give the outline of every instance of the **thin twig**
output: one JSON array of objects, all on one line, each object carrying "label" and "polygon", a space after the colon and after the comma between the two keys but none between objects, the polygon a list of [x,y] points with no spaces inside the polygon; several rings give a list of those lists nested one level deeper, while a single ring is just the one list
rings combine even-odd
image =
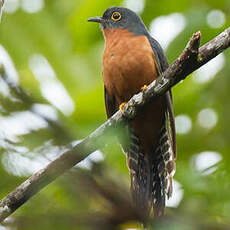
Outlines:
[{"label": "thin twig", "polygon": [[2,13],[4,2],[4,0],[0,0],[0,22],[1,24]]}]

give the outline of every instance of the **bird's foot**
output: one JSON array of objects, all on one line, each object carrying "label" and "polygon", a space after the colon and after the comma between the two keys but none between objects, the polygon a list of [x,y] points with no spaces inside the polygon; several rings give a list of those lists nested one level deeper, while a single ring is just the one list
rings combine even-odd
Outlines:
[{"label": "bird's foot", "polygon": [[143,85],[145,86],[141,87],[141,90],[144,91],[149,87],[147,85]]},{"label": "bird's foot", "polygon": [[124,103],[120,104],[119,108],[122,114],[124,113],[124,106],[128,103],[126,102],[122,102]]}]

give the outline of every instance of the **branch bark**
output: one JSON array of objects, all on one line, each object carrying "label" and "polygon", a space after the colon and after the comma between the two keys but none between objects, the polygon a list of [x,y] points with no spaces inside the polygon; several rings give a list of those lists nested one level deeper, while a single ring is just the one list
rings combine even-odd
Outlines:
[{"label": "branch bark", "polygon": [[123,114],[119,111],[115,113],[112,117],[87,137],[80,143],[75,146],[70,150],[63,153],[60,157],[53,161],[46,167],[33,175],[13,191],[1,200],[0,205],[0,222],[1,222],[21,206],[34,195],[69,169],[85,158],[91,153],[99,148],[103,147],[104,143],[103,138],[113,129],[123,124],[129,119],[133,119],[143,106],[150,101],[163,94],[172,87],[185,78],[191,73],[218,55],[230,46],[230,27],[223,32],[200,48],[199,49],[200,44],[201,34],[200,32],[195,33],[191,38],[185,49],[169,68],[165,71],[160,78],[150,84],[145,91],[133,96],[130,100],[124,107],[124,112]]}]

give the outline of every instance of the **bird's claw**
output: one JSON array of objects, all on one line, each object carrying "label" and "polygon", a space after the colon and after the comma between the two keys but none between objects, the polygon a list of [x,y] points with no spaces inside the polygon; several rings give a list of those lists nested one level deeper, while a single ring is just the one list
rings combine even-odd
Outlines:
[{"label": "bird's claw", "polygon": [[141,87],[141,90],[144,91],[149,87],[147,85],[143,85],[145,86]]},{"label": "bird's claw", "polygon": [[124,106],[128,103],[124,102],[121,104],[120,104],[119,108],[122,114],[124,113]]}]

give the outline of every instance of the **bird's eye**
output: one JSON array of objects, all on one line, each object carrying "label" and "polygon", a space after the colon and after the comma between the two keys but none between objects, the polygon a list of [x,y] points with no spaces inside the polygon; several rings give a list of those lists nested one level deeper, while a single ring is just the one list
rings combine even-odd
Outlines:
[{"label": "bird's eye", "polygon": [[114,12],[111,17],[112,20],[115,21],[119,21],[121,18],[121,14],[118,12]]}]

